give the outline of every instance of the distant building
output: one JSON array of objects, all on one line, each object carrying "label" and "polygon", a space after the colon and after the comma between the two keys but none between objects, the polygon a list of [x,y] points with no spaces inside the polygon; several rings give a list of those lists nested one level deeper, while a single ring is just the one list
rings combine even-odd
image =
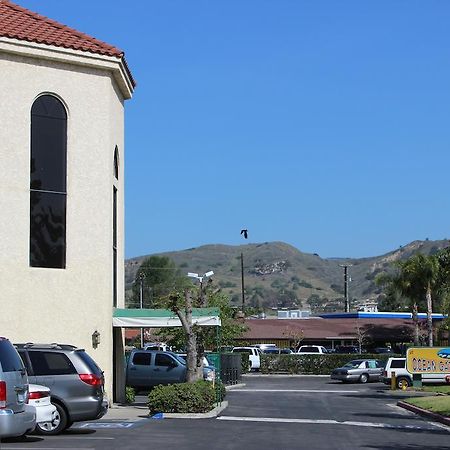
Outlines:
[{"label": "distant building", "polygon": [[277,318],[280,319],[302,319],[309,318],[310,316],[310,311],[292,310],[278,310],[277,313]]}]

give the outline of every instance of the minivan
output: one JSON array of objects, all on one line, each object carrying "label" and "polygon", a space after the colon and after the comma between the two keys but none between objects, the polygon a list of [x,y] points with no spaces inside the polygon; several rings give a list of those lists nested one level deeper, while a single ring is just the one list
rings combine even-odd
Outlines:
[{"label": "minivan", "polygon": [[108,401],[104,389],[104,378],[102,370],[84,349],[69,344],[41,344],[28,343],[15,345],[27,370],[29,379],[31,383],[49,387],[51,391],[51,402],[56,406],[57,414],[51,426],[42,426],[38,423],[36,427],[36,432],[45,435],[51,435],[58,434],[71,426],[74,422],[94,420],[101,418],[108,410]]},{"label": "minivan", "polygon": [[35,429],[36,423],[36,412],[34,407],[27,404],[29,387],[27,374],[24,366],[16,350],[9,340],[0,336],[0,438],[21,436]]}]

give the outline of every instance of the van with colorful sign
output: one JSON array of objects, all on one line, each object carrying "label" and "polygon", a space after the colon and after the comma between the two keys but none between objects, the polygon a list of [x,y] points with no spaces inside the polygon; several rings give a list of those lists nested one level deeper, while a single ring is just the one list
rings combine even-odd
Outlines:
[{"label": "van with colorful sign", "polygon": [[450,374],[450,348],[436,347],[415,347],[408,349],[407,354],[406,368],[409,373],[414,374],[428,374],[439,375],[444,377]]}]

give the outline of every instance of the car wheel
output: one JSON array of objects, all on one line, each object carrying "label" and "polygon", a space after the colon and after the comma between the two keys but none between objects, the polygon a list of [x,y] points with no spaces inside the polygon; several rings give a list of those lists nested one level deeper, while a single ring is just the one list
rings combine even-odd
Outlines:
[{"label": "car wheel", "polygon": [[67,428],[68,422],[67,414],[63,407],[56,403],[53,403],[56,408],[56,414],[55,419],[51,422],[42,423],[38,423],[35,430],[37,434],[44,435],[55,435],[60,433]]},{"label": "car wheel", "polygon": [[367,383],[369,379],[368,375],[366,374],[361,374],[360,379],[359,377],[359,382],[362,383]]},{"label": "car wheel", "polygon": [[408,378],[402,377],[398,378],[397,377],[396,385],[397,383],[397,388],[400,389],[406,388],[411,386],[411,382]]}]

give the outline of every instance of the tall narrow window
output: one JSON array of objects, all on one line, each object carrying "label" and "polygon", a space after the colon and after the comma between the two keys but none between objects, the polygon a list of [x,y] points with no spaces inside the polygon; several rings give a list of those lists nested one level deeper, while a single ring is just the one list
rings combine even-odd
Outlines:
[{"label": "tall narrow window", "polygon": [[114,153],[114,176],[117,181],[119,177],[119,158],[118,149],[116,145]]},{"label": "tall narrow window", "polygon": [[116,307],[117,305],[117,188],[113,186],[113,306]]},{"label": "tall narrow window", "polygon": [[30,266],[35,267],[58,268],[65,268],[66,262],[66,162],[67,140],[67,115],[63,104],[55,97],[48,95],[43,95],[34,102],[31,111],[31,151],[30,196]]}]

